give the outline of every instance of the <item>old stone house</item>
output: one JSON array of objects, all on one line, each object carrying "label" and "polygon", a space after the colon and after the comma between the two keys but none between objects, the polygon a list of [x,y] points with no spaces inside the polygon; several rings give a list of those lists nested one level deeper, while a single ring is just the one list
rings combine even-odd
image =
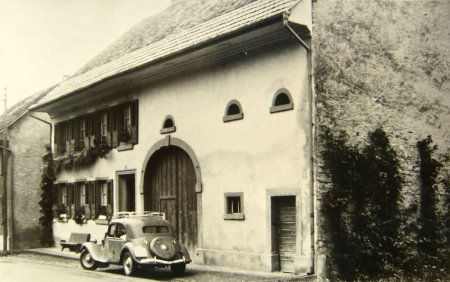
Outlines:
[{"label": "old stone house", "polygon": [[310,67],[308,47],[311,25],[311,1],[284,0],[228,1],[176,1],[166,10],[133,29],[71,78],[58,85],[43,99],[32,107],[32,111],[49,113],[54,127],[52,141],[57,173],[54,189],[54,234],[56,241],[69,238],[71,232],[86,232],[99,241],[103,238],[107,220],[117,211],[144,210],[161,210],[175,226],[180,240],[187,246],[195,263],[260,270],[305,273],[312,271],[314,263],[314,237],[312,199],[312,140]]},{"label": "old stone house", "polygon": [[[21,250],[40,246],[39,237],[40,239],[39,209],[40,211],[39,201],[41,197],[41,192],[40,185],[42,173],[42,165],[41,158],[45,151],[45,146],[50,144],[51,125],[49,116],[44,113],[36,113],[30,114],[27,109],[48,93],[52,89],[47,89],[31,96],[19,102],[11,107],[7,110],[8,140],[7,172],[6,176],[7,186],[7,224],[9,236],[8,243],[10,251]],[[1,178],[0,186],[3,190],[3,178]],[[3,133],[3,126],[1,126],[0,137]],[[0,150],[1,157],[3,157],[3,150]]]}]

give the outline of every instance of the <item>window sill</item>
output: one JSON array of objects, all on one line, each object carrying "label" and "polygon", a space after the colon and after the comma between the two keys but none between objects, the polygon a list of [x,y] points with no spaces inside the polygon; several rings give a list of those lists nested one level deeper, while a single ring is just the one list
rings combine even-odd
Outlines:
[{"label": "window sill", "polygon": [[108,225],[109,223],[110,222],[106,219],[96,219],[95,222],[97,225]]},{"label": "window sill", "polygon": [[121,151],[132,150],[133,148],[133,144],[129,143],[122,143],[124,144],[120,144],[117,148],[117,151]]},{"label": "window sill", "polygon": [[228,115],[224,116],[223,118],[223,122],[228,122],[236,120],[240,120],[243,119],[243,113],[238,113],[240,114]]},{"label": "window sill", "polygon": [[293,109],[293,104],[291,103],[289,104],[282,105],[276,106],[274,106],[270,108],[270,113],[274,113],[279,112],[291,110]]},{"label": "window sill", "polygon": [[223,217],[225,220],[243,220],[245,219],[245,215],[241,213],[236,213],[234,214],[224,214]]},{"label": "window sill", "polygon": [[160,131],[161,134],[165,134],[174,132],[176,131],[176,127],[174,126],[175,127],[162,128]]}]

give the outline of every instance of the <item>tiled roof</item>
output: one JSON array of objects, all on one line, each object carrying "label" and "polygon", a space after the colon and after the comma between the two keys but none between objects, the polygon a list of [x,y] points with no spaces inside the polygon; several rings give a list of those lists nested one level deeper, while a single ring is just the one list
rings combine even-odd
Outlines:
[{"label": "tiled roof", "polygon": [[213,40],[243,29],[247,27],[278,15],[282,14],[299,1],[297,0],[259,0],[246,5],[188,29],[175,34],[170,35],[161,40],[97,67],[65,81],[61,83],[46,96],[39,104],[43,104],[66,95],[88,87],[105,79],[112,77],[166,57],[196,46],[198,46]]},{"label": "tiled roof", "polygon": [[[12,125],[23,116],[28,113],[28,108],[33,105],[35,104],[51,91],[54,87],[54,86],[47,89],[43,90],[23,99],[7,109],[7,121],[8,127]],[[4,116],[3,113],[0,117],[0,133],[4,128],[3,124]]]}]

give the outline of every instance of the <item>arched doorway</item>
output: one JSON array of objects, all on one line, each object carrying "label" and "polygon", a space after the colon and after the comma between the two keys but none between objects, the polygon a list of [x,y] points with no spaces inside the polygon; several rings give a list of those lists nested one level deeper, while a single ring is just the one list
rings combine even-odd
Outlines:
[{"label": "arched doorway", "polygon": [[197,180],[196,171],[192,159],[186,151],[177,146],[164,146],[153,152],[147,163],[144,176],[143,195],[144,193],[144,210],[164,212],[168,220],[175,226],[178,238],[189,250],[194,250],[197,245],[197,197],[196,188]]}]

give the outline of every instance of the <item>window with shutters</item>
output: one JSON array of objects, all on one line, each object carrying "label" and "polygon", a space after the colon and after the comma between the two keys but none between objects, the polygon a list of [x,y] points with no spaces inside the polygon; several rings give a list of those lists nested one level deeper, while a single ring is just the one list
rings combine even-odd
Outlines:
[{"label": "window with shutters", "polygon": [[121,143],[126,144],[134,145],[138,143],[138,115],[139,113],[138,100],[125,103],[99,111],[81,116],[76,118],[64,121],[55,124],[54,147],[55,156],[62,156],[68,154],[72,154],[98,146],[101,144],[110,148],[115,148],[119,147]]}]

